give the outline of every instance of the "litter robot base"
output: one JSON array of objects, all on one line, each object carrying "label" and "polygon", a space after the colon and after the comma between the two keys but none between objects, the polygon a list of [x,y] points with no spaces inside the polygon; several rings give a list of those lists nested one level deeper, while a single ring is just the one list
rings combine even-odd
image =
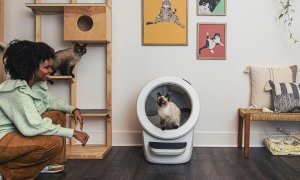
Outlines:
[{"label": "litter robot base", "polygon": [[169,140],[165,140],[156,138],[150,135],[145,131],[143,131],[144,149],[144,153],[146,160],[152,163],[163,164],[179,164],[188,162],[190,159],[192,154],[193,144],[193,129],[185,135],[177,139]]}]

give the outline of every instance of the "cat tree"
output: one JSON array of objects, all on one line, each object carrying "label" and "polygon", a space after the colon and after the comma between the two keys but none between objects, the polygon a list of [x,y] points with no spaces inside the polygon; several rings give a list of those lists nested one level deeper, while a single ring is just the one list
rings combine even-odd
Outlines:
[{"label": "cat tree", "polygon": [[[76,0],[71,0],[70,3],[41,3],[41,0],[36,0],[35,3],[27,3],[26,6],[32,9],[35,16],[35,35],[36,41],[41,41],[41,16],[48,14],[58,14],[63,13],[64,19],[64,40],[66,41],[86,43],[101,43],[106,45],[106,105],[105,109],[81,109],[82,115],[87,121],[89,119],[84,117],[103,117],[106,121],[106,140],[105,144],[93,145],[87,145],[83,147],[75,142],[78,142],[73,138],[67,148],[67,158],[72,159],[102,159],[110,150],[112,146],[112,118],[111,114],[112,106],[112,55],[111,32],[111,14],[112,0],[107,0],[106,3],[84,3],[86,4],[76,3]],[[75,75],[74,79],[70,76],[53,76],[49,79],[56,80],[70,80],[71,90],[70,94],[71,98],[71,104],[77,108],[77,91],[76,68],[73,72]],[[71,119],[71,127],[76,129],[76,124]]]}]

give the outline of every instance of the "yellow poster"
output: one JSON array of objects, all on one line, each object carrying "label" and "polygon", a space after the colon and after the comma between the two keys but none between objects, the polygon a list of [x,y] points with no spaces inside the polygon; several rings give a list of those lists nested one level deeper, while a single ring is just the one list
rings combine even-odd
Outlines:
[{"label": "yellow poster", "polygon": [[143,31],[143,35],[142,39],[143,41],[143,45],[187,45],[187,0],[143,0],[143,26],[142,24]]}]

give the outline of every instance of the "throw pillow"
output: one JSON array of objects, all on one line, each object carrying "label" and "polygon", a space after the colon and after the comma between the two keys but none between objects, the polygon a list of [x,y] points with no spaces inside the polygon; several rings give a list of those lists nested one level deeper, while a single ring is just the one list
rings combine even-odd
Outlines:
[{"label": "throw pillow", "polygon": [[294,83],[289,83],[283,82],[277,83],[270,80],[269,83],[271,88],[271,92],[274,105],[274,111],[275,113],[294,112],[300,112],[300,97],[299,99],[300,94],[299,87]]},{"label": "throw pillow", "polygon": [[294,65],[289,67],[283,68],[272,68],[274,67],[267,68],[253,67],[249,67],[250,76],[251,80],[251,107],[255,108],[256,109],[262,109],[265,107],[271,109],[273,108],[272,103],[271,94],[267,92],[264,91],[264,87],[266,83],[270,80],[274,81],[275,82],[296,82],[297,67],[298,66]]}]

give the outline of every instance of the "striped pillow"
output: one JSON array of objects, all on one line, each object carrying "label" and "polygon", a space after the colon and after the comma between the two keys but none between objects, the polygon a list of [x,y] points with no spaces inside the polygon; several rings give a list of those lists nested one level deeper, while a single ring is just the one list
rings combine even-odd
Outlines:
[{"label": "striped pillow", "polygon": [[300,112],[300,97],[299,99],[300,94],[299,87],[294,83],[276,83],[270,80],[269,83],[272,89],[272,97],[274,105],[274,112],[280,113],[287,112]]}]

